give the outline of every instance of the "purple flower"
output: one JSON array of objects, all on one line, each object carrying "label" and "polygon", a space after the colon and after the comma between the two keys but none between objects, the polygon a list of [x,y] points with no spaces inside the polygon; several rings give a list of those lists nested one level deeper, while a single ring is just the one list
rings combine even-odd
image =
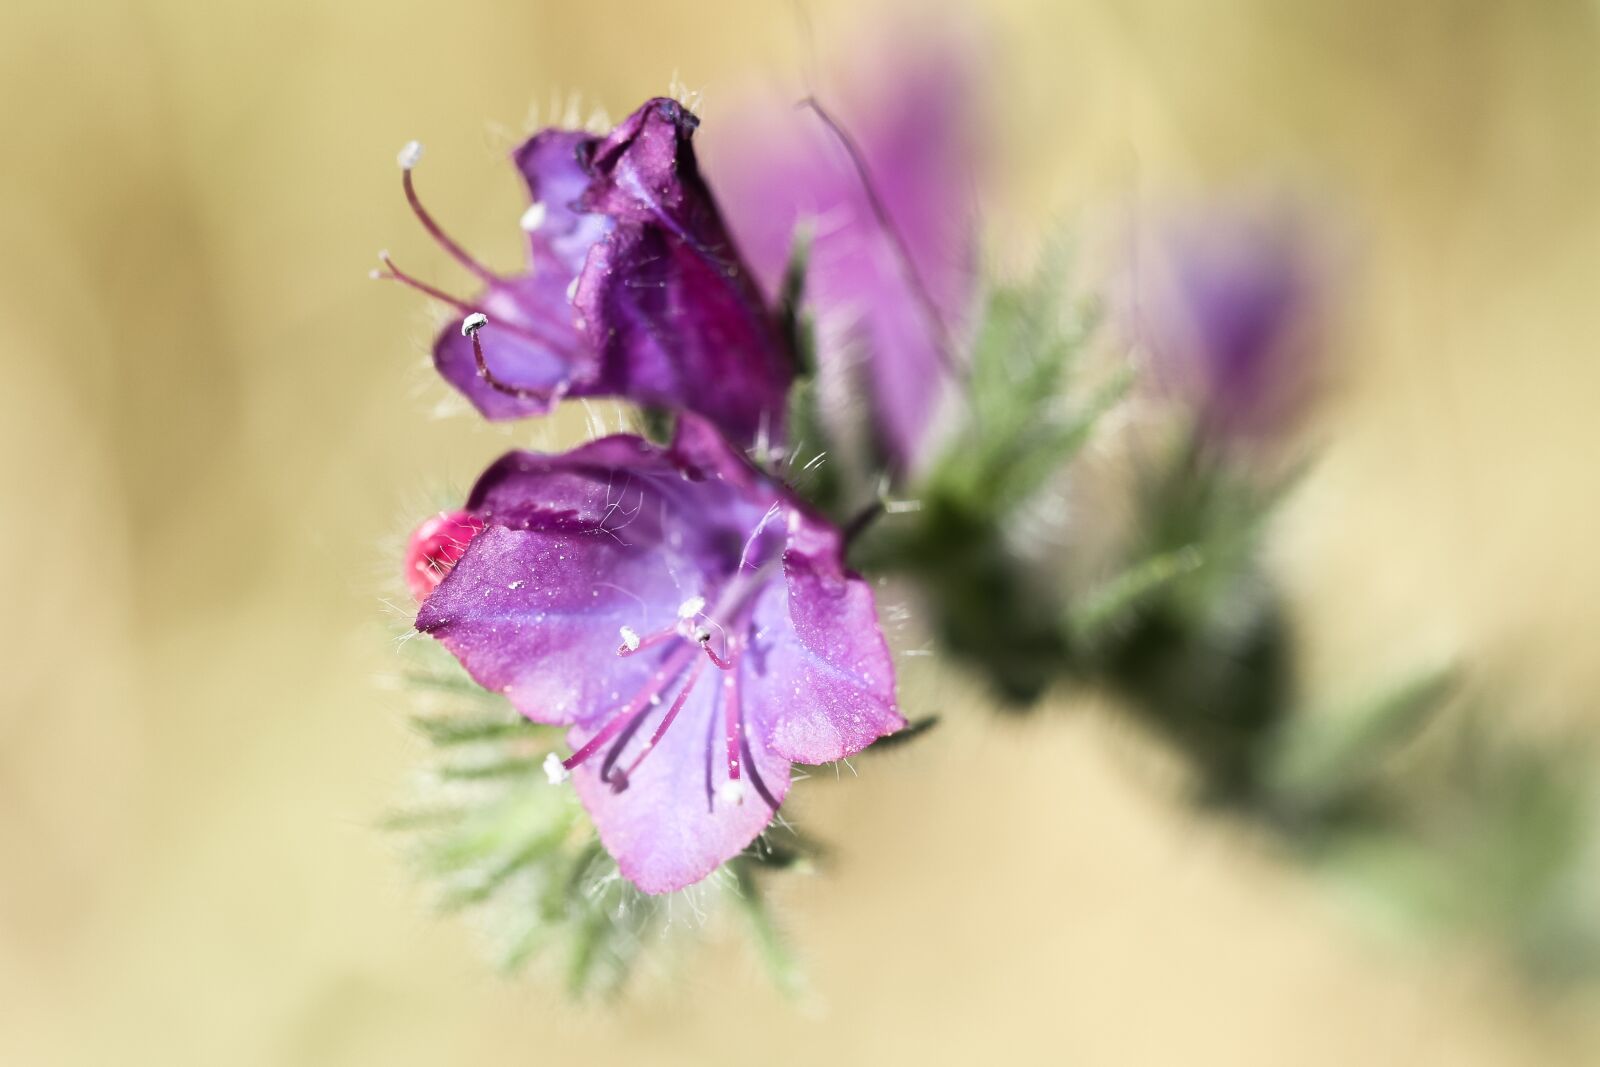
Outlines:
[{"label": "purple flower", "polygon": [[481,265],[446,234],[419,203],[411,173],[421,149],[412,144],[401,154],[405,193],[422,224],[447,251],[485,284],[481,295],[470,301],[451,296],[400,271],[385,254],[382,276],[396,278],[456,308],[464,317],[462,328],[446,327],[435,341],[434,360],[441,374],[491,420],[545,413],[563,396],[620,396],[638,403],[698,411],[742,444],[780,431],[792,361],[773,317],[734,247],[697,165],[691,139],[698,120],[671,99],[649,101],[603,139],[577,131],[547,130],[535,135],[513,154],[533,200],[521,220],[529,239],[530,265],[520,274],[502,276]]},{"label": "purple flower", "polygon": [[1188,394],[1196,406],[1200,432],[1213,442],[1244,441],[1280,434],[1299,416],[1312,396],[1323,341],[1322,316],[1330,280],[1323,248],[1302,216],[1280,205],[1218,203],[1169,223],[1161,230],[1144,277],[1135,281],[1134,328],[1156,361],[1158,370]]},{"label": "purple flower", "polygon": [[571,772],[578,793],[623,874],[647,893],[668,892],[696,882],[747,846],[767,826],[789,787],[791,763],[822,763],[846,757],[905,725],[894,700],[894,672],[867,583],[843,568],[841,535],[746,461],[705,420],[685,414],[670,448],[625,435],[606,437],[559,456],[514,451],[490,466],[472,491],[465,510],[485,525],[421,608],[416,627],[445,643],[481,685],[504,694],[530,720],[569,727],[572,756],[546,765],[555,780]]},{"label": "purple flower", "polygon": [[743,116],[720,125],[710,167],[731,226],[769,291],[777,290],[799,226],[813,234],[806,295],[817,319],[820,373],[839,379],[861,364],[879,438],[891,463],[901,471],[913,466],[929,444],[930,429],[974,307],[976,250],[975,193],[978,152],[971,57],[955,36],[923,38],[912,31],[900,34],[891,48],[871,53],[870,75],[843,89],[840,124],[785,97],[749,106]]}]

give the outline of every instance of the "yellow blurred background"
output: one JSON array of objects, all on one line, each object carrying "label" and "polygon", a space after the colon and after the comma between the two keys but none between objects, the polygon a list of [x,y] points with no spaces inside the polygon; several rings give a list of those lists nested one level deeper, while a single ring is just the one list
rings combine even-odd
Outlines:
[{"label": "yellow blurred background", "polygon": [[[419,183],[434,210],[490,263],[516,263],[520,190],[502,155],[537,105],[575,93],[617,115],[678,79],[703,93],[707,128],[752,85],[799,85],[808,23],[824,66],[879,17],[870,4],[788,0],[376,3],[13,0],[0,15],[0,449],[6,457],[0,523],[9,580],[0,672],[0,1064],[895,1063],[1543,1064],[1600,1062],[1595,1001],[1530,991],[1469,950],[1438,956],[1372,937],[1328,895],[1224,828],[1188,812],[1152,778],[1124,728],[1100,713],[996,721],[936,664],[905,679],[905,704],[948,713],[946,725],[906,753],[862,763],[859,781],[799,789],[796,806],[841,853],[832,873],[787,887],[780,905],[809,962],[817,998],[799,1011],[770,989],[740,941],[723,936],[676,971],[647,976],[619,1009],[571,1008],[547,987],[492,974],[466,921],[436,919],[390,840],[374,827],[422,753],[383,677],[394,670],[396,540],[426,508],[508,444],[570,441],[579,423],[498,428],[434,413],[446,396],[424,365],[430,318],[408,294],[365,278],[381,247],[426,277],[444,264],[404,211],[393,156],[407,138],[428,145]],[[1308,3],[1007,0],[965,10],[992,64],[997,185],[987,244],[1003,263],[1059,222],[1098,226],[1170,195],[1269,179],[1315,190],[1355,225],[1362,268],[1340,339],[1339,385],[1319,424],[1326,456],[1285,520],[1274,550],[1299,608],[1316,692],[1343,693],[1427,655],[1456,650],[1512,686],[1517,729],[1600,732],[1600,659],[1594,657],[1600,369],[1600,6],[1588,0]]]}]

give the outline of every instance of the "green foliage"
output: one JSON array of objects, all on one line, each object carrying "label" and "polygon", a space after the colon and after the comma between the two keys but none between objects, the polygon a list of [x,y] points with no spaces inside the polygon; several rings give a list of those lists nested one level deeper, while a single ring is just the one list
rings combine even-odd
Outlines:
[{"label": "green foliage", "polygon": [[981,672],[1009,708],[1027,708],[1070,667],[1059,582],[1020,552],[1016,533],[1020,511],[1054,488],[1052,480],[1089,439],[1102,416],[1124,398],[1132,378],[1123,370],[1097,377],[1086,373],[1084,354],[1099,317],[1090,303],[1071,300],[1066,249],[1058,246],[1031,277],[990,291],[964,383],[962,421],[924,477],[905,490],[917,509],[885,519],[855,545],[851,560],[863,569],[904,574],[916,582],[944,649]]},{"label": "green foliage", "polygon": [[1588,754],[1556,743],[1521,737],[1493,724],[1479,707],[1464,710],[1435,750],[1408,761],[1403,773],[1373,784],[1367,761],[1351,762],[1351,770],[1369,783],[1361,789],[1368,806],[1302,833],[1296,840],[1315,867],[1391,929],[1417,939],[1476,937],[1506,953],[1535,978],[1560,980],[1600,977],[1600,911],[1593,894],[1600,875],[1600,792]]},{"label": "green foliage", "polygon": [[1442,707],[1457,681],[1453,672],[1443,668],[1420,673],[1349,708],[1322,714],[1298,714],[1288,719],[1275,744],[1266,778],[1271,808],[1300,824],[1316,823],[1368,802],[1381,774]]},{"label": "green foliage", "polygon": [[993,287],[973,349],[966,386],[967,420],[924,487],[967,513],[1005,517],[1041,489],[1087,441],[1099,419],[1125,396],[1133,377],[1124,369],[1095,384],[1075,381],[1086,346],[1100,319],[1093,303],[1069,301],[1069,257],[1065,246],[1056,246],[1032,276],[1014,284]]},{"label": "green foliage", "polygon": [[409,665],[404,679],[415,701],[427,707],[410,721],[431,751],[412,802],[383,821],[385,829],[403,836],[413,864],[443,912],[469,912],[477,917],[494,962],[509,974],[533,966],[560,983],[574,1000],[618,995],[646,954],[659,954],[705,930],[715,914],[725,909],[742,918],[753,945],[778,988],[789,994],[804,991],[804,979],[766,902],[763,883],[770,875],[805,869],[821,850],[801,833],[775,829],[701,885],[675,894],[681,901],[645,896],[619,875],[615,862],[606,854],[570,785],[550,785],[542,768],[546,756],[562,746],[562,730],[527,722],[500,697],[478,687],[449,655],[428,641],[409,641],[403,649]]}]

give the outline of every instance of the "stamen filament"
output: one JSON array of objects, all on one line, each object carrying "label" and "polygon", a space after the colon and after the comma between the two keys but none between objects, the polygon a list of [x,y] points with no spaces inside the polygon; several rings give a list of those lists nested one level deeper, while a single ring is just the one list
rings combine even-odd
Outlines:
[{"label": "stamen filament", "polygon": [[723,671],[730,671],[734,665],[734,658],[730,648],[728,659],[721,658],[711,647],[709,637],[699,643],[713,664]]},{"label": "stamen filament", "polygon": [[478,335],[480,329],[474,328],[468,331],[471,340],[478,377],[497,392],[520,399],[544,399],[549,395],[549,391],[516,386],[498,379],[488,367]]},{"label": "stamen filament", "polygon": [[670,657],[639,693],[634,696],[601,730],[562,763],[569,771],[583,763],[625,728],[630,722],[647,708],[652,697],[656,696],[672,679],[680,674],[694,652],[686,647]]},{"label": "stamen filament", "polygon": [[416,192],[410,168],[402,168],[402,179],[404,192],[411,209],[430,236],[466,269],[491,285],[499,283],[499,277],[472,257],[464,248],[447,235],[422,204]]},{"label": "stamen filament", "polygon": [[400,270],[393,261],[388,252],[379,252],[379,258],[387,272],[374,272],[374,277],[395,280],[415,289],[432,298],[452,306],[466,313],[474,313],[477,309],[466,301],[447,293]]},{"label": "stamen filament", "polygon": [[[385,269],[372,271],[372,277],[381,280],[395,280],[432,298],[455,308],[469,317],[483,313],[478,306],[442,290],[403,271],[396,265],[387,251],[381,251],[379,258]],[[516,334],[531,342],[559,351],[563,349],[563,343],[516,323],[496,320],[496,327]]]},{"label": "stamen filament", "polygon": [[680,635],[678,627],[674,625],[647,635],[630,640],[625,637],[623,643],[617,648],[617,656],[622,657],[631,656],[676,637]]},{"label": "stamen filament", "polygon": [[639,766],[656,748],[686,703],[703,667],[703,661],[697,661],[690,670],[687,681],[658,726],[636,757],[623,769],[620,778],[612,778],[613,789],[625,789]]}]

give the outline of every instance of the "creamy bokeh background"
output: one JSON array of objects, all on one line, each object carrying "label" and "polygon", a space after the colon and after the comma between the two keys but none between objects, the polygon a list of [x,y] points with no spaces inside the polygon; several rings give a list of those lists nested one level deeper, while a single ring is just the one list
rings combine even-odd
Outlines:
[{"label": "creamy bokeh background", "polygon": [[[429,505],[509,444],[574,440],[580,420],[502,430],[432,413],[445,397],[423,366],[430,318],[406,293],[365,279],[379,247],[426,276],[446,269],[405,212],[392,159],[409,137],[428,144],[419,182],[435,211],[492,263],[516,262],[519,188],[500,157],[536,105],[574,90],[617,115],[679,78],[704,94],[708,126],[751,83],[798,84],[808,20],[824,64],[873,16],[861,4],[768,2],[371,3],[12,0],[0,14],[0,455],[0,534],[7,574],[0,680],[0,1064],[854,1063],[1555,1064],[1600,1058],[1594,1002],[1522,989],[1470,950],[1439,956],[1373,937],[1333,899],[1232,832],[1184,811],[1136,741],[1103,711],[1066,704],[1029,722],[997,721],[934,664],[906,677],[906,703],[947,713],[947,724],[906,754],[861,762],[859,781],[803,786],[796,806],[842,850],[835,873],[790,886],[781,905],[811,964],[817,1002],[798,1012],[769,988],[739,941],[725,938],[610,1011],[569,1008],[540,985],[497,978],[481,962],[469,923],[438,920],[375,825],[421,754],[381,677],[393,670],[395,541]],[[1175,194],[1229,184],[1290,181],[1335,203],[1359,252],[1334,392],[1318,424],[1330,447],[1276,543],[1309,639],[1313,689],[1336,695],[1433,652],[1457,650],[1513,685],[1515,728],[1596,732],[1600,666],[1592,651],[1600,518],[1592,460],[1600,444],[1600,6],[1587,2],[1221,3],[1007,0],[972,11],[995,75],[997,193],[989,244],[1001,260],[1059,221],[1099,225]]]}]

